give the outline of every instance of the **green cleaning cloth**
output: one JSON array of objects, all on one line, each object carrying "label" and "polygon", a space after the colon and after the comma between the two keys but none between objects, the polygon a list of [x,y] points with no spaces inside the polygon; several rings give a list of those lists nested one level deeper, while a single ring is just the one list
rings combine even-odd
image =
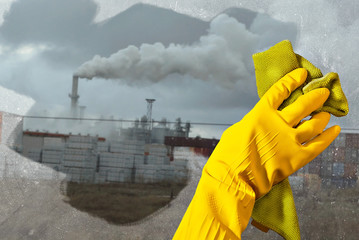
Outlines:
[{"label": "green cleaning cloth", "polygon": [[[297,68],[304,68],[309,72],[305,83],[294,91],[282,104],[279,108],[280,110],[292,103],[300,96],[314,89],[324,87],[330,89],[330,95],[328,99],[320,109],[315,112],[325,111],[339,117],[347,115],[349,110],[347,100],[342,90],[338,74],[334,73],[329,73],[323,76],[320,70],[307,60],[294,52],[290,41],[286,40],[279,43],[267,50],[253,55],[258,95],[261,98],[268,89],[277,81],[288,73]],[[291,188],[287,178],[273,187],[269,193],[257,200],[256,200],[252,214],[253,219],[252,224],[263,231],[267,231],[271,229],[275,231],[286,239],[295,240],[300,239],[300,234],[298,220]]]}]

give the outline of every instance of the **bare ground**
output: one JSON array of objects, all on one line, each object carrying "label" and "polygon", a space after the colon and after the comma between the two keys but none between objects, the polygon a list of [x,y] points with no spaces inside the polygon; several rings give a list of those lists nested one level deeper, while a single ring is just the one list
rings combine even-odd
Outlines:
[{"label": "bare ground", "polygon": [[185,187],[186,183],[167,183],[145,184],[123,183],[93,184],[79,183],[68,182],[65,194],[66,196],[65,201],[78,210],[86,212],[93,216],[102,218],[110,223],[117,224],[127,224],[136,222],[150,215],[159,209],[169,204],[172,199]]}]

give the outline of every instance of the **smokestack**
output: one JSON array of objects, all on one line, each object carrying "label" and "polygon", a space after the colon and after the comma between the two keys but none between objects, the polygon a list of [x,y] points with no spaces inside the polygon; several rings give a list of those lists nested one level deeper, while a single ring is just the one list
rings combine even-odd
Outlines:
[{"label": "smokestack", "polygon": [[78,91],[78,76],[74,75],[73,77],[72,84],[72,93],[68,95],[71,99],[71,111],[73,116],[76,117],[77,117],[78,99],[79,98]]}]

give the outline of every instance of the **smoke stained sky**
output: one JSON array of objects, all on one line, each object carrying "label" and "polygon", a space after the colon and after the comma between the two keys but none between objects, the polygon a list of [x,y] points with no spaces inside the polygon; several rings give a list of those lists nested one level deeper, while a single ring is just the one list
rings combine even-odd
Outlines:
[{"label": "smoke stained sky", "polygon": [[[210,21],[220,13],[224,12],[240,21],[245,25],[243,33],[253,34],[257,41],[245,42],[249,52],[242,54],[243,71],[241,77],[231,89],[216,84],[212,81],[204,82],[197,79],[198,75],[188,75],[172,74],[159,83],[142,85],[135,84],[129,85],[122,82],[100,79],[80,80],[80,105],[86,105],[87,116],[108,115],[128,119],[142,116],[146,112],[145,98],[156,98],[152,114],[156,120],[166,116],[170,121],[180,116],[184,120],[211,122],[236,122],[254,105],[257,100],[252,64],[251,52],[262,50],[281,40],[289,38],[295,45],[295,50],[310,60],[325,72],[338,71],[350,102],[350,114],[358,114],[358,110],[354,107],[357,100],[357,80],[352,77],[357,60],[353,55],[358,46],[353,44],[358,37],[358,18],[357,14],[358,4],[354,1],[346,1],[345,5],[330,1],[319,1],[314,5],[309,0],[290,6],[284,1],[213,1],[209,5],[207,1],[144,1],[168,9],[161,9],[154,6],[140,5],[132,6],[138,1],[99,1],[71,0],[53,1],[48,5],[45,0],[18,0],[9,8],[9,2],[4,1],[0,2],[0,12],[9,9],[0,28],[0,52],[1,58],[0,85],[30,97],[37,101],[30,113],[43,114],[45,110],[51,115],[63,114],[69,109],[70,101],[67,95],[70,91],[72,74],[81,64],[97,55],[107,57],[132,44],[138,48],[145,42],[151,46],[156,42],[161,42],[166,49],[171,43],[182,46],[192,46],[199,43],[201,37],[209,36]],[[353,115],[342,123],[349,127],[356,126]],[[209,136],[219,137],[220,131],[214,131]],[[230,7],[243,7],[251,10],[236,9]],[[347,17],[342,16],[343,11]]]},{"label": "smoke stained sky", "polygon": [[234,87],[235,82],[245,79],[244,85],[248,85],[249,78],[251,77],[249,69],[252,69],[249,59],[254,50],[259,37],[249,31],[246,30],[244,25],[237,22],[234,18],[230,18],[226,15],[220,15],[211,22],[208,35],[201,37],[199,41],[192,45],[188,46],[171,44],[166,48],[162,43],[148,44],[143,44],[138,48],[132,45],[113,54],[108,58],[101,57],[97,55],[91,60],[81,65],[75,74],[83,78],[89,78],[98,77],[108,79],[128,79],[130,83],[136,81],[141,82],[147,80],[154,83],[164,80],[168,75],[177,73],[181,75],[189,75],[196,79],[207,80],[212,79],[215,83],[230,87]]}]

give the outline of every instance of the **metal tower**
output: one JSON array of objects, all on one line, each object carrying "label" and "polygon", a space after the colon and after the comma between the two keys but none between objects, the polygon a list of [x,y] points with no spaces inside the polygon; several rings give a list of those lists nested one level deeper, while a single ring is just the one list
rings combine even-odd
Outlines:
[{"label": "metal tower", "polygon": [[147,120],[149,124],[148,127],[149,130],[152,130],[152,108],[153,102],[156,100],[154,99],[146,99],[147,103]]}]

